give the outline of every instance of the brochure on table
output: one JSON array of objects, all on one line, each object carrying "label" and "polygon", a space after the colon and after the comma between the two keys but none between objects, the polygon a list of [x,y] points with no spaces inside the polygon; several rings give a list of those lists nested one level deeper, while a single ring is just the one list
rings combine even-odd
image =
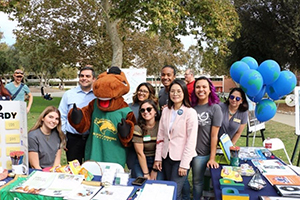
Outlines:
[{"label": "brochure on table", "polygon": [[59,197],[63,197],[68,196],[71,191],[75,188],[79,188],[79,187],[83,180],[84,176],[82,175],[78,175],[59,173],[46,172],[38,171],[34,171],[36,172],[32,172],[28,179],[19,185],[15,187],[10,190],[12,192],[17,192],[24,193],[37,194],[46,196]]},{"label": "brochure on table", "polygon": [[11,169],[11,159],[9,155],[11,151],[24,151],[23,164],[28,167],[28,150],[27,127],[27,120],[26,103],[21,101],[0,101],[0,131],[1,135],[0,142],[0,165],[5,169]]},{"label": "brochure on table", "polygon": [[268,181],[269,181],[271,185],[300,185],[300,176],[299,176],[290,168],[286,165],[281,162],[280,160],[276,159],[262,160],[254,159],[250,161],[259,169],[263,176],[265,176]]}]

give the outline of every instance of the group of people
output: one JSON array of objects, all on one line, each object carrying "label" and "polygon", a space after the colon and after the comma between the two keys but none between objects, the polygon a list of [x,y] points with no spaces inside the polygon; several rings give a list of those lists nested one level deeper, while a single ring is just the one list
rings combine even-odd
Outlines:
[{"label": "group of people", "polygon": [[[185,81],[176,79],[176,69],[170,65],[166,65],[161,70],[161,81],[164,87],[159,91],[158,98],[152,85],[146,82],[139,84],[133,96],[133,101],[129,106],[132,110],[137,122],[134,128],[134,133],[132,141],[132,151],[129,151],[127,162],[128,167],[131,171],[133,177],[141,176],[155,180],[168,180],[177,182],[177,199],[190,199],[190,186],[187,178],[191,168],[193,180],[193,199],[200,199],[202,195],[204,182],[204,175],[206,168],[218,168],[219,164],[215,161],[215,157],[219,138],[223,133],[227,133],[235,145],[246,125],[248,105],[245,93],[239,87],[231,90],[227,99],[224,103],[220,103],[214,86],[209,78],[202,76],[195,79],[192,69],[185,70]],[[67,121],[68,114],[74,103],[80,108],[84,107],[95,98],[92,85],[96,78],[94,68],[87,66],[79,71],[79,86],[65,92],[62,98],[58,109],[52,106],[47,107],[41,114],[36,123],[29,132],[28,146],[30,166],[37,169],[55,166],[60,164],[62,149],[65,149],[68,162],[77,159],[81,164],[84,160],[85,143],[89,133],[78,133]],[[16,70],[14,76],[20,75]]]},{"label": "group of people", "polygon": [[228,134],[232,140],[233,144],[237,142],[247,122],[248,111],[248,104],[245,93],[239,88],[233,88],[230,92],[227,100],[222,104],[217,95],[215,87],[209,78],[203,76],[196,79],[193,76],[193,71],[189,68],[185,73],[185,81],[176,79],[176,71],[174,67],[166,65],[161,69],[161,81],[164,87],[159,92],[158,99],[159,104],[158,106],[154,88],[149,83],[143,83],[138,86],[133,97],[133,103],[129,105],[132,109],[137,119],[137,124],[135,128],[133,140],[132,140],[137,157],[131,173],[137,176],[143,176],[149,179],[169,180],[177,182],[177,199],[190,199],[190,187],[187,177],[191,167],[192,171],[193,183],[193,199],[200,199],[202,195],[204,182],[204,175],[206,168],[218,168],[219,164],[215,161],[215,157],[220,136],[224,133]]}]

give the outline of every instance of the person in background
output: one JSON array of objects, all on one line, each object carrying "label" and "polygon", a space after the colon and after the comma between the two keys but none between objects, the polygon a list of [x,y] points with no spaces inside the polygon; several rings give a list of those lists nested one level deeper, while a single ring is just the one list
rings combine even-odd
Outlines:
[{"label": "person in background", "polygon": [[158,102],[157,98],[155,94],[155,90],[153,86],[150,83],[144,82],[140,84],[139,84],[134,94],[133,95],[133,102],[129,104],[129,106],[132,110],[134,114],[136,119],[138,119],[139,115],[139,109],[141,102],[142,102],[147,99],[149,99],[153,100],[156,105]]},{"label": "person in background", "polygon": [[5,87],[10,93],[12,97],[11,100],[16,101],[24,101],[25,99],[25,93],[28,97],[28,102],[26,111],[27,111],[28,114],[30,110],[33,102],[33,97],[28,87],[28,86],[21,82],[24,76],[24,75],[23,71],[20,69],[16,69],[13,75],[14,81],[5,85]]},{"label": "person in background", "polygon": [[11,100],[11,96],[9,91],[5,88],[3,82],[2,83],[2,79],[0,76],[0,101],[9,100]]},{"label": "person in background", "polygon": [[156,146],[156,139],[158,130],[158,126],[160,117],[158,108],[157,103],[149,99],[147,99],[141,103],[139,110],[139,117],[137,121],[137,125],[135,125],[134,130],[134,135],[132,140],[137,156],[135,164],[132,170],[133,170],[136,177],[142,176],[148,179],[159,180],[163,180],[162,172],[159,171],[153,168]]},{"label": "person in background", "polygon": [[206,170],[206,167],[211,168],[218,168],[219,164],[215,160],[218,139],[218,135],[219,129],[222,123],[223,118],[221,109],[219,105],[218,106],[219,100],[215,88],[210,80],[203,76],[196,79],[194,87],[195,89],[192,95],[192,105],[197,113],[198,125],[198,134],[196,152],[197,150],[197,156],[193,158],[192,162],[193,184],[193,196],[194,200],[199,200],[202,196],[204,181],[204,174]]},{"label": "person in background", "polygon": [[31,129],[28,134],[28,149],[29,163],[32,168],[37,169],[41,169],[49,167],[56,166],[60,165],[61,155],[61,149],[65,142],[65,136],[61,129],[61,124],[60,113],[58,109],[53,106],[47,106],[44,110],[40,115],[36,123]]},{"label": "person in background", "polygon": [[170,86],[168,101],[168,105],[164,108],[161,116],[157,138],[155,160],[153,168],[163,172],[165,179],[176,182],[177,184],[177,200],[181,200],[183,186],[187,178],[188,171],[190,167],[190,163],[193,157],[197,155],[195,149],[196,149],[197,133],[198,126],[197,119],[197,114],[195,110],[191,108],[186,85],[183,80],[174,80]]},{"label": "person in background", "polygon": [[185,80],[186,82],[189,95],[189,98],[191,102],[191,95],[194,89],[194,81],[195,83],[194,73],[192,69],[187,69],[185,72],[184,77],[185,75]]},{"label": "person in background", "polygon": [[92,90],[92,86],[95,80],[95,72],[93,68],[89,66],[84,66],[80,71],[78,75],[79,79],[79,86],[65,92],[61,100],[59,105],[59,109],[61,113],[62,127],[62,131],[66,134],[67,140],[66,149],[65,147],[66,152],[67,162],[72,161],[76,159],[82,164],[84,157],[85,148],[86,140],[88,136],[88,132],[81,134],[76,131],[69,123],[67,118],[69,110],[73,108],[73,104],[76,103],[77,107],[81,108],[87,106],[91,100],[97,97],[95,97]]},{"label": "person in background", "polygon": [[223,133],[224,133],[228,134],[231,139],[233,144],[236,144],[237,141],[240,137],[246,125],[248,117],[248,102],[246,98],[246,96],[244,92],[241,88],[234,88],[230,91],[229,96],[225,103],[220,103],[220,106],[222,110],[223,116],[222,126],[221,127],[219,131],[218,137],[220,138]]},{"label": "person in background", "polygon": [[175,79],[176,77],[176,71],[174,66],[170,65],[165,65],[161,70],[161,82],[163,85],[164,86],[159,92],[158,99],[159,97],[159,106],[161,110],[165,107],[167,106],[168,102],[168,97],[170,85]]}]

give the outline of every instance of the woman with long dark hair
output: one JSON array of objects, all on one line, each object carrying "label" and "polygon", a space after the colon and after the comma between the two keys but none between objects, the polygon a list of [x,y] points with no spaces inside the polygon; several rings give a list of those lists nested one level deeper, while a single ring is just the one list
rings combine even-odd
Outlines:
[{"label": "woman with long dark hair", "polygon": [[219,131],[219,139],[223,133],[225,133],[229,135],[231,139],[233,144],[236,144],[237,141],[240,137],[246,125],[248,117],[248,102],[246,98],[245,92],[240,88],[233,88],[230,92],[228,97],[225,103],[220,103],[220,106],[222,110],[223,114],[223,118],[222,125]]},{"label": "woman with long dark hair", "polygon": [[162,180],[162,173],[157,170],[153,170],[154,159],[156,147],[156,141],[158,130],[158,126],[160,117],[158,108],[156,103],[153,100],[147,99],[141,103],[139,111],[139,117],[137,123],[134,128],[134,133],[132,141],[137,155],[137,159],[134,166],[132,170],[136,177],[142,176],[147,178],[157,180],[155,179]]},{"label": "woman with long dark hair", "polygon": [[186,84],[181,80],[174,80],[171,84],[169,89],[167,106],[163,109],[158,132],[154,167],[153,168],[163,172],[165,179],[173,181],[177,183],[177,200],[181,200],[183,186],[186,180],[191,161],[196,154],[195,147],[196,149],[197,130],[198,126],[197,119],[197,114],[190,104],[188,92]]}]

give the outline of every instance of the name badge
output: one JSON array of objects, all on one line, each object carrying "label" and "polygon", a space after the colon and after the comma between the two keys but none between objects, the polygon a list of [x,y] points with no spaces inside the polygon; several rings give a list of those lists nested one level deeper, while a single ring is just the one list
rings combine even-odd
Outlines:
[{"label": "name badge", "polygon": [[234,118],[233,121],[239,123],[241,123],[241,120],[237,118]]},{"label": "name badge", "polygon": [[151,136],[149,135],[147,135],[143,137],[143,141],[148,142],[146,141],[151,141]]}]

